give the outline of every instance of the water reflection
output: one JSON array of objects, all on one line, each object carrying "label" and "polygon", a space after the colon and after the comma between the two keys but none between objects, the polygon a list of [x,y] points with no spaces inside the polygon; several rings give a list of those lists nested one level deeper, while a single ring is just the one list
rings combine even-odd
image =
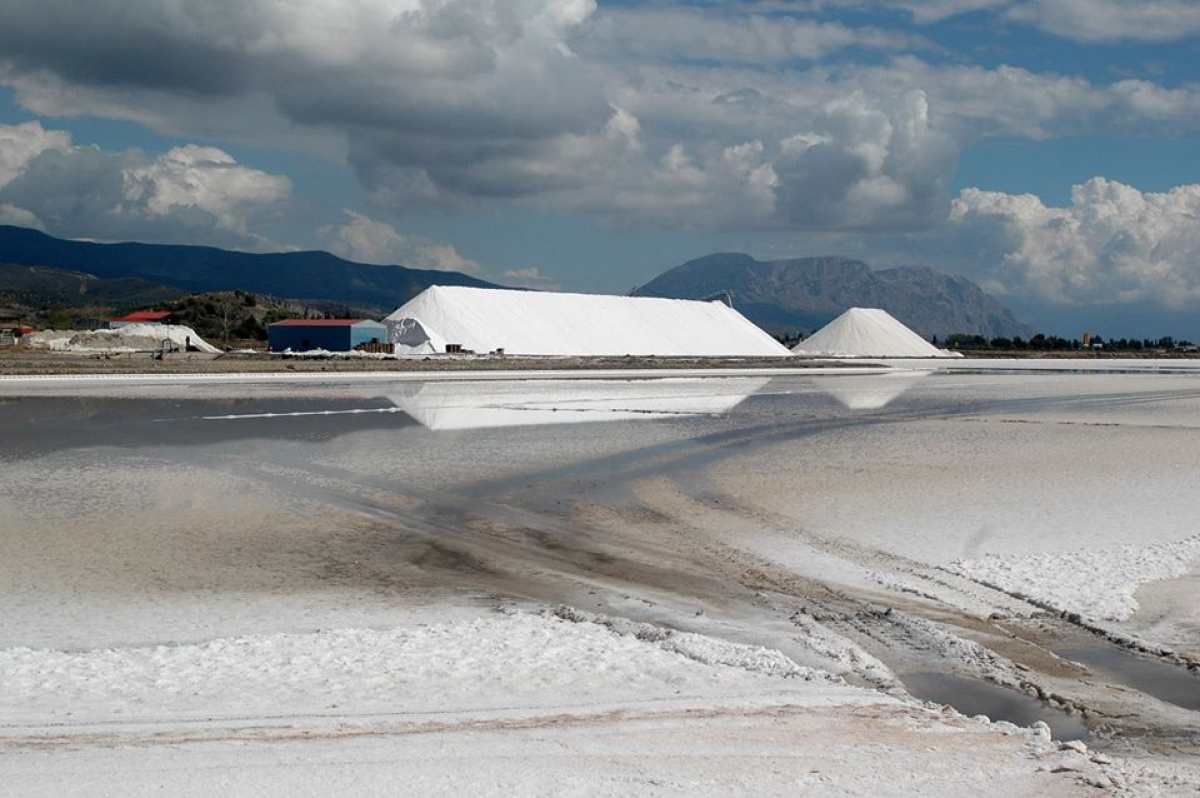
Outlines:
[{"label": "water reflection", "polygon": [[928,370],[905,370],[878,374],[837,376],[814,378],[813,381],[816,386],[827,393],[848,409],[859,410],[881,409],[909,390],[933,372]]},{"label": "water reflection", "polygon": [[40,457],[56,452],[95,447],[126,448],[195,446],[253,439],[320,441],[351,433],[412,426],[414,422],[383,398],[302,396],[288,397],[274,396],[260,397],[170,400],[157,398],[104,398],[61,396],[39,396],[5,400],[0,419],[0,461]]},{"label": "water reflection", "polygon": [[408,386],[388,396],[393,403],[425,427],[438,431],[555,424],[564,424],[702,415],[725,414],[766,385],[770,378],[735,378],[708,379],[598,380],[558,380],[503,382],[434,382]]},{"label": "water reflection", "polygon": [[1029,726],[1038,721],[1046,723],[1057,740],[1090,740],[1090,735],[1086,726],[1078,716],[1068,714],[1017,691],[996,684],[947,673],[920,672],[903,675],[902,680],[909,693],[922,700],[951,705],[959,712],[967,716],[984,715],[994,721],[1001,720],[1021,726]]},{"label": "water reflection", "polygon": [[[724,415],[752,395],[764,393],[771,377],[683,377],[648,379],[573,379],[486,381],[469,380],[312,387],[273,386],[251,390],[219,386],[89,390],[63,389],[61,394],[0,398],[0,460],[22,459],[83,447],[193,446],[248,439],[325,440],[354,432],[391,430],[419,424],[431,430],[463,430]],[[813,378],[811,384],[852,410],[871,410],[886,406],[933,372],[917,370]]]},{"label": "water reflection", "polygon": [[1063,658],[1081,663],[1093,671],[1135,688],[1159,699],[1193,711],[1200,711],[1200,679],[1184,668],[1138,656],[1126,649],[1106,643],[1086,647],[1065,649],[1055,651]]},{"label": "water reflection", "polygon": [[125,448],[191,446],[257,439],[322,441],[357,432],[393,430],[421,425],[431,430],[461,430],[725,414],[766,385],[770,379],[733,377],[636,380],[582,380],[447,381],[382,385],[233,391],[144,389],[79,395],[67,388],[62,395],[19,396],[0,398],[0,461],[38,457],[60,451],[96,447]]}]

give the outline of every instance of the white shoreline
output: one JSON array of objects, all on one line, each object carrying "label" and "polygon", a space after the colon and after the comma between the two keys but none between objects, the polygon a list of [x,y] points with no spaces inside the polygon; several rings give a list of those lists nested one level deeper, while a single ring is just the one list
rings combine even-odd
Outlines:
[{"label": "white shoreline", "polygon": [[99,383],[164,385],[200,383],[322,383],[480,381],[578,380],[582,379],[613,380],[661,379],[666,378],[796,376],[841,374],[880,374],[894,370],[887,365],[854,367],[780,368],[654,369],[610,369],[450,371],[357,371],[269,372],[136,374],[0,375],[0,386],[52,384],[61,385],[74,383],[89,384]]}]

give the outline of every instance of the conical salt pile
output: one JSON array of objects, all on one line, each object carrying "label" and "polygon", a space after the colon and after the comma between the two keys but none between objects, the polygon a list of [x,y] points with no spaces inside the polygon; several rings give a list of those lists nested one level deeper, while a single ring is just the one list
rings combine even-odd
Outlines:
[{"label": "conical salt pile", "polygon": [[935,347],[882,309],[868,308],[851,308],[792,349],[798,356],[832,358],[917,358],[948,357],[953,355]]}]

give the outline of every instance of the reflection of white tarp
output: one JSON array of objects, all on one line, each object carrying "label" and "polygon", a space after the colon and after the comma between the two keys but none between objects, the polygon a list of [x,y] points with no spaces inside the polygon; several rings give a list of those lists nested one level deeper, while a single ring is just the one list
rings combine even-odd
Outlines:
[{"label": "reflection of white tarp", "polygon": [[657,298],[575,294],[433,286],[384,319],[397,352],[412,354],[445,353],[447,344],[457,344],[470,351],[486,353],[501,349],[510,354],[609,356],[634,355],[681,356],[788,356],[788,350],[731,308],[721,303]]},{"label": "reflection of white tarp", "polygon": [[849,409],[862,410],[883,408],[933,372],[923,371],[901,371],[870,375],[854,375],[814,378],[814,384]]},{"label": "reflection of white tarp", "polygon": [[389,397],[394,404],[430,430],[442,430],[663,418],[681,415],[708,415],[725,413],[770,382],[768,378],[722,378],[716,379],[612,380],[550,380],[503,382],[425,382],[412,394],[395,393]]},{"label": "reflection of white tarp", "polygon": [[883,310],[872,308],[851,308],[792,349],[797,355],[809,357],[851,358],[859,357],[888,358],[896,357],[911,358],[951,357],[950,353],[937,348]]}]

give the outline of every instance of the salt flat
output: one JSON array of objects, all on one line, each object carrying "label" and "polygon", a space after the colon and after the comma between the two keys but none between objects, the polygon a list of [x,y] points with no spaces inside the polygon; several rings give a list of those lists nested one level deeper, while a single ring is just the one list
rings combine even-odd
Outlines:
[{"label": "salt flat", "polygon": [[[0,794],[197,793],[214,783],[225,794],[414,793],[777,794],[1095,794],[1097,786],[1124,794],[1175,794],[1200,787],[1199,713],[1055,656],[1073,645],[1109,647],[1122,657],[1150,657],[1183,673],[1199,649],[1194,595],[1174,587],[1197,576],[1200,374],[969,369],[946,369],[903,372],[598,381],[549,377],[525,391],[520,382],[396,386],[367,376],[287,385],[180,380],[171,386],[8,384],[0,401],[0,678]],[[1090,738],[1065,749],[1043,729],[973,720],[910,696],[904,677],[931,671],[991,684],[1032,703],[1053,726],[1070,717]]]}]

